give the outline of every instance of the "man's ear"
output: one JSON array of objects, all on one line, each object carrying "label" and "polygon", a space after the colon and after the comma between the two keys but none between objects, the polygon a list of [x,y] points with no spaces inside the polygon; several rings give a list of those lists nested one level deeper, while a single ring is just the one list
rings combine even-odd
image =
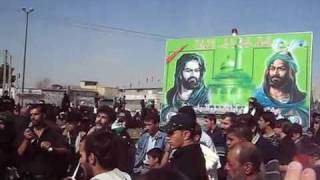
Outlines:
[{"label": "man's ear", "polygon": [[92,153],[90,151],[89,157],[88,155],[88,160],[91,165],[95,165],[97,161],[96,160],[96,156]]},{"label": "man's ear", "polygon": [[244,171],[246,175],[249,175],[253,173],[253,164],[250,162],[245,162],[243,165]]},{"label": "man's ear", "polygon": [[199,142],[201,138],[200,135],[194,135],[193,139],[195,142]]},{"label": "man's ear", "polygon": [[184,140],[187,140],[192,139],[191,136],[191,131],[187,130],[186,130],[184,131],[183,132],[183,136]]}]

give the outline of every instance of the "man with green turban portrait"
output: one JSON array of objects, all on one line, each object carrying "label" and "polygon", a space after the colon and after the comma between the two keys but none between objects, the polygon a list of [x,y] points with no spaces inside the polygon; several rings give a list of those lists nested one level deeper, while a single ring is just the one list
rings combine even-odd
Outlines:
[{"label": "man with green turban portrait", "polygon": [[295,122],[300,124],[306,127],[309,125],[308,120],[308,110],[305,104],[305,100],[306,94],[300,91],[296,83],[296,75],[298,71],[298,67],[296,63],[296,59],[293,57],[291,52],[287,51],[281,51],[277,52],[271,56],[267,63],[267,67],[264,76],[264,81],[262,87],[256,90],[254,96],[261,105],[266,109],[270,109],[274,108],[279,112],[278,116],[288,118],[291,122]]}]

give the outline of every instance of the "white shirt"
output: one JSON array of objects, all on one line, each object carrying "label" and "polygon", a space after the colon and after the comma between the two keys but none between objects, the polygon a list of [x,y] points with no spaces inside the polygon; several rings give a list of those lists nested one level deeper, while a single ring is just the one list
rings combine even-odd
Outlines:
[{"label": "white shirt", "polygon": [[155,136],[149,136],[147,147],[147,152],[155,147],[156,140]]},{"label": "white shirt", "polygon": [[211,138],[206,132],[202,130],[202,133],[200,139],[200,144],[206,145],[208,147],[214,152],[216,152],[216,149],[214,144]]},{"label": "white shirt", "polygon": [[216,180],[218,179],[218,175],[217,168],[218,170],[221,166],[221,165],[218,154],[216,152],[212,151],[212,149],[202,144],[200,144],[201,149],[205,159],[205,163],[207,172],[210,180]]},{"label": "white shirt", "polygon": [[126,173],[119,170],[119,169],[116,168],[111,171],[105,172],[97,175],[90,179],[91,180],[131,180],[131,179],[130,175]]}]

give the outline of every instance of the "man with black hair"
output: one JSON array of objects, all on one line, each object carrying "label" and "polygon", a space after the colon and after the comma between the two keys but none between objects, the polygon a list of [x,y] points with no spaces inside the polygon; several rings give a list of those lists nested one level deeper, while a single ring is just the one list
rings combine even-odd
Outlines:
[{"label": "man with black hair", "polygon": [[31,106],[31,123],[27,129],[24,132],[20,140],[19,140],[17,152],[21,160],[21,168],[25,175],[38,180],[55,180],[60,178],[65,174],[60,174],[59,169],[61,166],[60,158],[70,154],[70,152],[67,147],[65,140],[61,134],[58,130],[49,126],[45,123],[46,115],[44,105],[40,104],[36,104]]},{"label": "man with black hair", "polygon": [[117,117],[115,111],[111,108],[107,106],[103,106],[103,107],[98,108],[96,117],[95,122],[95,126],[88,132],[89,134],[96,130],[100,129],[111,130],[111,126],[114,121],[115,121]]},{"label": "man with black hair", "polygon": [[118,137],[109,132],[101,130],[99,130],[92,133],[85,137],[84,141],[80,144],[80,164],[84,171],[87,178],[91,180],[131,180],[131,177],[127,173],[123,172],[118,169],[118,159],[122,154],[118,151],[119,147],[119,141]]},{"label": "man with black hair", "polygon": [[205,116],[205,124],[206,130],[205,130],[206,132],[211,138],[213,142],[219,141],[219,139],[221,135],[222,132],[220,127],[217,126],[217,119],[215,115],[214,114],[210,114]]},{"label": "man with black hair", "polygon": [[[214,142],[219,156],[222,167],[224,167],[226,163],[227,146],[226,141],[227,143],[227,132],[233,125],[237,124],[237,120],[236,122],[237,115],[235,113],[231,112],[227,112],[223,114],[222,114],[221,118],[220,125],[222,131],[221,135],[220,133],[219,141]],[[221,167],[218,171],[218,179],[226,179],[227,173],[226,175],[226,171],[222,168]]]},{"label": "man with black hair", "polygon": [[281,118],[281,119],[276,120],[275,124],[273,129],[274,129],[275,134],[281,139],[282,139],[287,136],[290,132],[290,127],[291,129],[292,124],[289,120],[285,118]]},{"label": "man with black hair", "polygon": [[112,123],[116,120],[116,115],[115,111],[111,108],[107,106],[103,106],[99,108],[98,108],[96,117],[95,122],[95,126],[94,126],[87,132],[80,132],[77,138],[75,143],[76,151],[77,153],[79,150],[79,148],[80,142],[86,134],[89,134],[100,129],[103,129],[107,131],[111,131],[111,127]]},{"label": "man with black hair", "polygon": [[[119,157],[119,161],[118,168],[123,171],[130,173],[132,172],[134,161],[134,144],[128,133],[125,131],[120,131],[122,132],[116,131],[111,129],[112,124],[114,123],[117,117],[115,111],[111,108],[108,106],[103,106],[99,108],[98,108],[95,122],[95,126],[90,129],[87,134],[90,134],[96,131],[102,130],[104,131],[111,132],[119,137],[120,137],[120,141],[122,146],[118,150],[121,151],[122,155],[123,156]],[[76,147],[79,147],[79,144],[82,138],[84,137],[85,133],[79,133],[79,137],[78,135],[76,142]]]},{"label": "man with black hair", "polygon": [[265,165],[266,173],[266,179],[280,179],[278,155],[279,149],[279,148],[273,145],[272,145],[271,141],[263,137],[259,132],[257,128],[257,120],[250,114],[240,114],[239,116],[238,114],[236,126],[241,128],[235,128],[235,131],[231,129],[229,130],[231,134],[238,134],[228,139],[231,140],[228,144],[232,144],[232,142],[237,143],[240,141],[249,141],[251,138],[251,142],[256,145],[256,147],[260,150],[262,159]]},{"label": "man with black hair", "polygon": [[293,123],[290,129],[291,138],[294,142],[296,147],[297,153],[303,152],[305,147],[303,145],[304,141],[311,141],[310,139],[303,135],[303,129],[301,125],[297,123]]},{"label": "man with black hair", "polygon": [[261,152],[266,171],[266,179],[280,179],[279,162],[279,146],[280,140],[273,130],[276,119],[274,114],[271,112],[267,111],[262,113],[258,121],[258,125],[260,130],[261,130],[261,135],[260,133],[256,133],[252,141],[257,147]]},{"label": "man with black hair", "polygon": [[250,114],[239,114],[236,119],[237,119],[237,124],[243,125],[246,126],[251,129],[255,129],[257,125],[258,119],[260,118],[256,118]]},{"label": "man with black hair", "polygon": [[263,137],[269,140],[272,144],[274,146],[278,149],[279,147],[280,140],[278,136],[275,133],[273,129],[275,125],[276,118],[274,114],[273,113],[268,111],[269,112],[263,112],[261,115],[259,120],[258,121],[259,129],[261,130],[262,134]]},{"label": "man with black hair", "polygon": [[232,148],[233,147],[237,144],[243,142],[251,142],[252,138],[252,133],[251,129],[246,126],[242,125],[235,125],[230,127],[227,131],[227,143],[228,149]]},{"label": "man with black hair", "polygon": [[294,156],[296,153],[296,147],[293,140],[291,138],[292,134],[290,133],[290,129],[292,125],[290,121],[287,119],[283,118],[276,121],[275,125],[274,130],[276,134],[280,139],[279,148],[279,164],[280,164],[279,168],[282,176],[284,176],[284,174],[287,170],[288,164],[292,161]]},{"label": "man with black hair", "polygon": [[143,161],[147,160],[147,156],[146,155],[149,150],[155,148],[159,148],[164,151],[166,144],[166,134],[160,131],[159,130],[160,117],[158,113],[154,112],[152,113],[147,113],[144,120],[144,129],[145,133],[140,137],[136,144],[137,147],[135,155],[135,163],[134,168],[135,166],[135,172],[138,172],[142,170],[143,166]]},{"label": "man with black hair", "polygon": [[227,135],[225,134],[227,134],[227,130],[233,125],[237,123],[236,121],[237,115],[235,113],[231,112],[228,112],[224,113],[221,117],[221,127],[223,134]]}]

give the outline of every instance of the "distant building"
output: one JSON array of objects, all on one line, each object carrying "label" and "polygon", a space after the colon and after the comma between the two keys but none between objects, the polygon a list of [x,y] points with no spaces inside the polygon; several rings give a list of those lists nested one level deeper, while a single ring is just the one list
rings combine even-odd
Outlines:
[{"label": "distant building", "polygon": [[[46,101],[44,102],[50,104],[54,104],[60,106],[65,92],[69,95],[70,103],[75,106],[81,105],[86,106],[93,106],[97,105],[97,101],[100,99],[108,99],[112,101],[118,94],[118,89],[116,88],[103,86],[99,85],[96,81],[81,81],[79,86],[72,86],[64,87],[58,84],[53,84],[49,89],[45,89],[25,88],[23,98],[24,96],[24,104],[33,103],[37,103],[41,100]],[[14,97],[17,103],[21,101],[22,95],[21,89],[15,89],[14,93]]]},{"label": "distant building", "polygon": [[141,109],[140,102],[141,100],[145,100],[147,102],[152,100],[155,102],[155,106],[158,110],[160,107],[160,101],[162,97],[162,88],[158,88],[154,87],[156,88],[126,88],[120,89],[119,96],[120,97],[121,97],[125,96],[126,104],[126,108],[132,111],[139,110]]},{"label": "distant building", "polygon": [[[125,97],[126,104],[126,108],[132,111],[141,110],[140,101],[144,100],[147,106],[150,101],[155,101],[155,107],[160,110],[160,101],[162,97],[162,88],[158,87],[150,88],[151,87],[143,88],[121,88],[100,85],[95,81],[81,81],[80,85],[76,86],[72,85],[66,87],[58,84],[53,84],[49,89],[45,89],[25,88],[24,95],[24,104],[33,103],[38,103],[42,100],[49,104],[54,104],[60,106],[65,92],[68,94],[70,102],[73,106],[79,106],[77,105],[88,106],[107,105],[112,106],[115,99],[121,97],[121,98]],[[21,89],[14,89],[13,96],[17,103],[20,102],[22,96]]]},{"label": "distant building", "polygon": [[[63,96],[66,91],[65,89],[56,90],[52,89],[40,89],[30,88],[26,88],[25,87],[23,96],[24,98],[24,104],[31,104],[38,103],[41,101],[43,101],[48,104],[54,104],[60,106]],[[21,89],[15,89],[14,94],[14,96],[13,96],[16,102],[17,103],[21,101],[22,95]]]}]

